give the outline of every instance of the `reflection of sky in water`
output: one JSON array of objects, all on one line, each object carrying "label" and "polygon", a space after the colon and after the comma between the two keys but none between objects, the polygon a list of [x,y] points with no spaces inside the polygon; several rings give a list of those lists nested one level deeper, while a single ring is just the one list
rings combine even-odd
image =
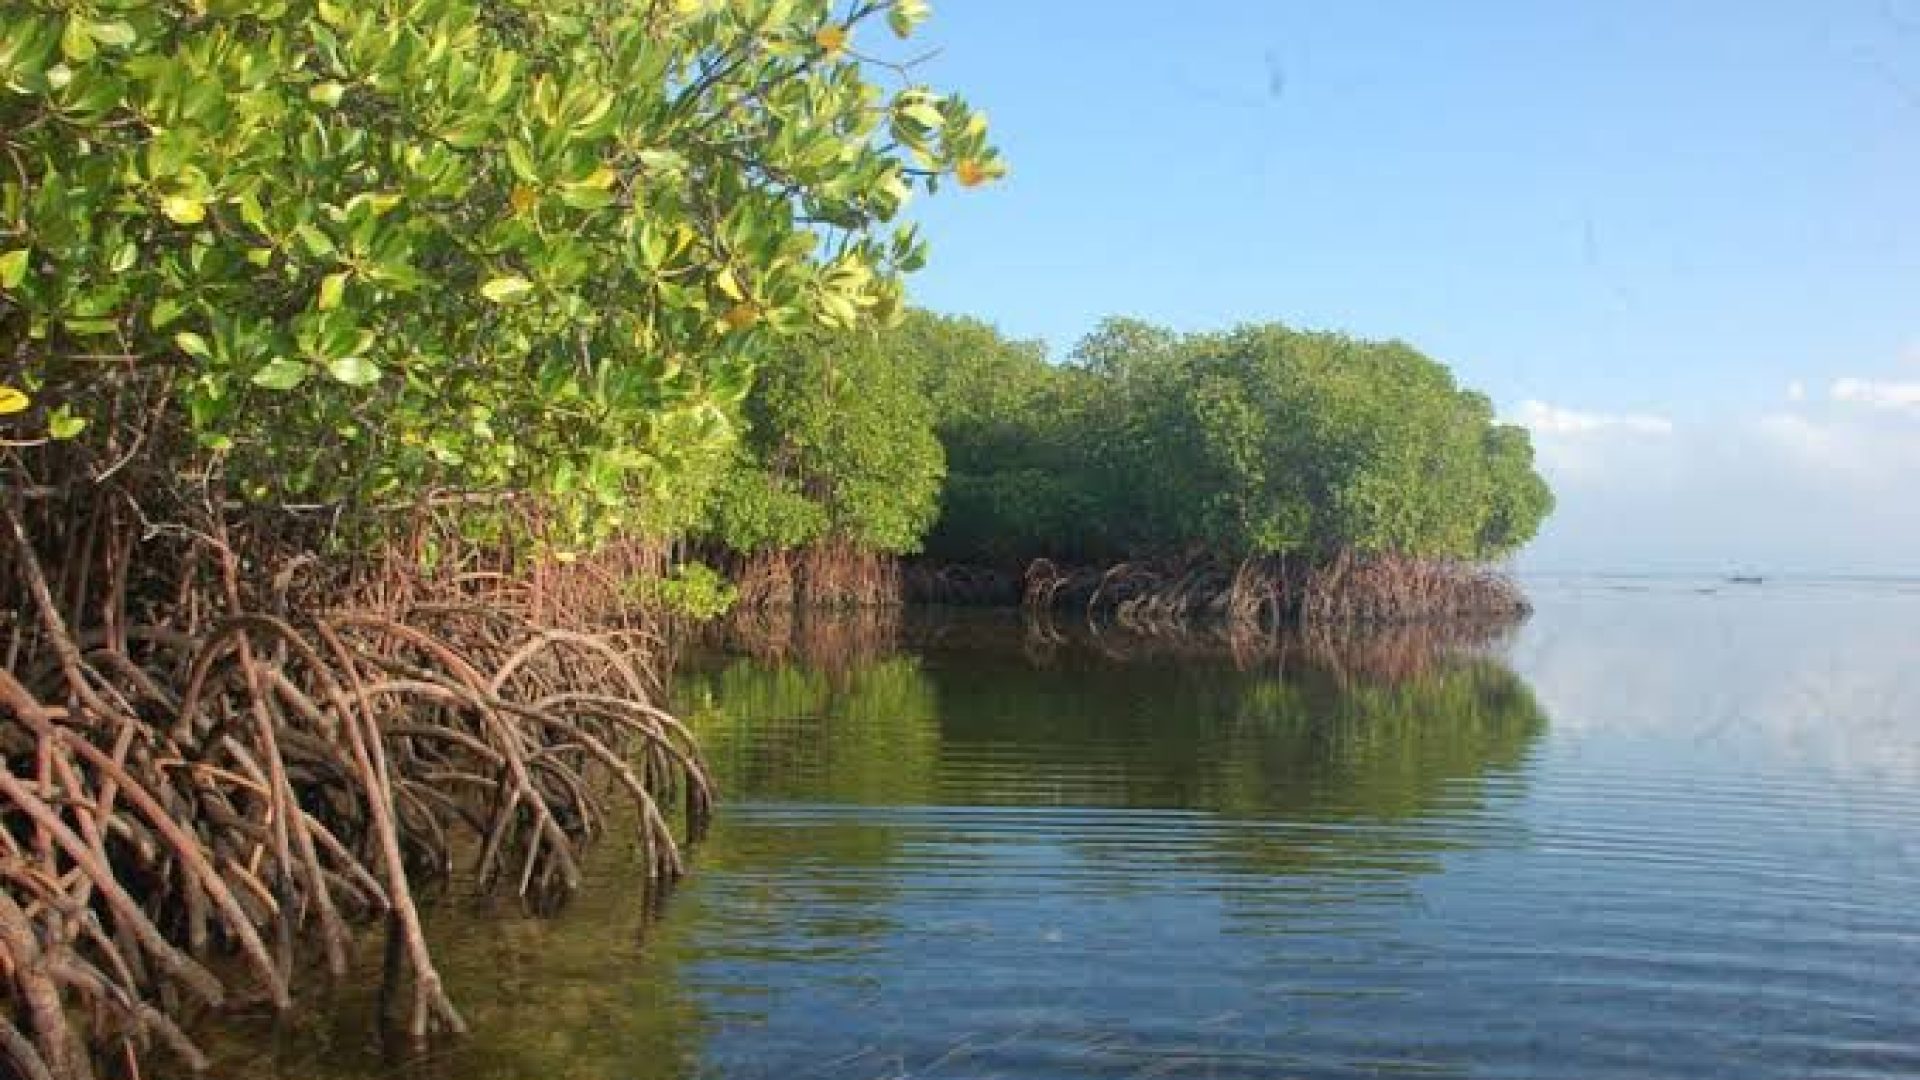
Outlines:
[{"label": "reflection of sky in water", "polygon": [[1650,765],[1657,760],[1713,771],[1794,772],[1800,779],[1864,785],[1920,786],[1920,588],[1911,583],[1862,584],[1831,581],[1784,581],[1757,587],[1687,579],[1560,579],[1529,584],[1537,611],[1507,654],[1517,673],[1528,681],[1552,720],[1551,754],[1597,754]]}]

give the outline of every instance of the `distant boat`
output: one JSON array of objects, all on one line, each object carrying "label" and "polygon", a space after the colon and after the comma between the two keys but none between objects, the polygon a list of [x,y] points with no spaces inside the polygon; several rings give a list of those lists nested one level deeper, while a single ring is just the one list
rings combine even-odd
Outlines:
[{"label": "distant boat", "polygon": [[1728,583],[1733,584],[1756,585],[1763,584],[1764,578],[1758,575],[1730,575],[1725,579]]}]

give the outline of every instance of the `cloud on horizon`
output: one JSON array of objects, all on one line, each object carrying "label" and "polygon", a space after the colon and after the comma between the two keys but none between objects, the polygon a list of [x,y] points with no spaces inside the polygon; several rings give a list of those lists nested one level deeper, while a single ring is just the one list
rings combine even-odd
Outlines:
[{"label": "cloud on horizon", "polygon": [[1672,433],[1674,424],[1666,417],[1650,414],[1612,414],[1580,411],[1552,405],[1536,400],[1526,400],[1519,405],[1514,421],[1538,435],[1583,435],[1619,431],[1658,435]]},{"label": "cloud on horizon", "polygon": [[1560,507],[1520,562],[1543,570],[1692,569],[1714,571],[1736,568],[1846,572],[1920,571],[1920,396],[1920,381],[1850,377],[1833,381],[1823,401],[1790,384],[1780,409],[1677,423],[1652,413],[1612,413],[1524,401],[1508,417],[1532,432],[1540,468],[1556,491]]},{"label": "cloud on horizon", "polygon": [[1874,408],[1920,412],[1920,381],[1871,380],[1851,377],[1835,380],[1830,389],[1830,398],[1837,402],[1867,406]]}]

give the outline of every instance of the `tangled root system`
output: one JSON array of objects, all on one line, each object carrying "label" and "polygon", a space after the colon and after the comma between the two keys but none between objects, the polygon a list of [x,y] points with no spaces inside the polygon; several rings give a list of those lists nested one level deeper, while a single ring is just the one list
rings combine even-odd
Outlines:
[{"label": "tangled root system", "polygon": [[303,975],[347,972],[356,930],[379,922],[386,932],[385,1013],[414,1040],[465,1029],[421,931],[419,891],[469,871],[480,888],[516,893],[533,910],[551,910],[579,886],[582,845],[613,827],[631,827],[655,891],[684,874],[683,848],[706,828],[714,793],[690,732],[660,707],[661,689],[644,637],[538,626],[521,605],[411,588],[408,601],[292,614],[280,603],[246,609],[232,587],[224,597],[187,597],[200,586],[185,578],[165,620],[134,621],[122,594],[100,626],[75,627],[65,595],[89,592],[71,579],[99,560],[48,568],[16,507],[5,507],[0,547],[11,567],[0,593],[16,602],[13,624],[0,632],[0,881],[0,1060],[16,1075],[44,1080],[86,1080],[104,1069],[131,1071],[157,1045],[192,1067],[205,1063],[184,1022],[208,1008],[245,1001],[287,1008]]}]

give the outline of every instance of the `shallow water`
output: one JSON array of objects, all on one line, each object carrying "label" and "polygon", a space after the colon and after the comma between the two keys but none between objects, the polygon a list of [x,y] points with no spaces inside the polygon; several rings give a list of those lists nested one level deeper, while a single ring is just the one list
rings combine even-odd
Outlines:
[{"label": "shallow water", "polygon": [[725,659],[682,680],[681,704],[701,725],[727,801],[694,878],[644,935],[623,853],[603,848],[584,898],[547,923],[443,907],[434,917],[449,983],[478,1034],[423,1059],[385,1057],[366,1031],[366,996],[354,989],[278,1030],[222,1037],[220,1072],[234,1076],[707,1077],[1905,1077],[1920,1075],[1920,587],[1894,582],[1770,582],[1760,588],[1673,579],[1535,581],[1536,616],[1490,649],[1438,661],[1400,642],[1253,657],[1026,643],[1016,622],[922,629],[902,648],[846,648],[814,665]]}]

